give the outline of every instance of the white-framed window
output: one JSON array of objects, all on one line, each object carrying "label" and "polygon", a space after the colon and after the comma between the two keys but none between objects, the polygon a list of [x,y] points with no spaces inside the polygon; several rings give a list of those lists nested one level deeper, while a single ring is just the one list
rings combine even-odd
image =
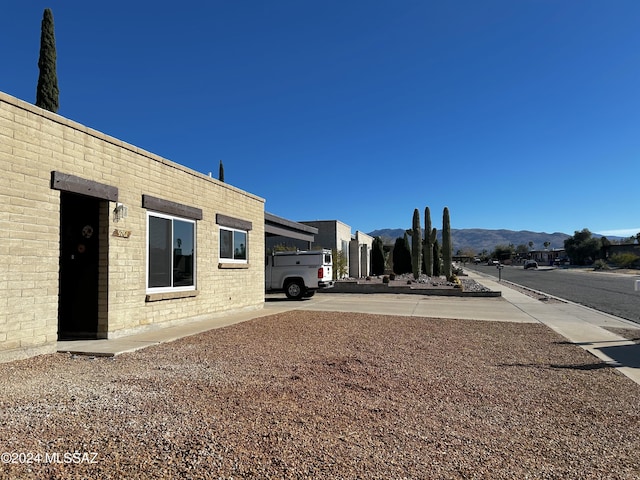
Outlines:
[{"label": "white-framed window", "polygon": [[246,230],[242,230],[225,227],[220,227],[219,233],[220,241],[219,258],[222,263],[247,263],[248,259],[248,233]]},{"label": "white-framed window", "polygon": [[147,292],[154,293],[195,290],[196,266],[196,222],[193,220],[155,212],[147,212]]}]

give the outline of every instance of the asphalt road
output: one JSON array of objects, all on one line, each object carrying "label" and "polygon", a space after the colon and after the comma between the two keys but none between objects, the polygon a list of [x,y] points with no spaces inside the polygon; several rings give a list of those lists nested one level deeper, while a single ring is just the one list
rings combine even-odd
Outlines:
[{"label": "asphalt road", "polygon": [[[640,291],[635,291],[635,281],[640,279],[638,275],[619,274],[604,272],[595,272],[589,269],[571,268],[557,268],[551,269],[545,268],[524,270],[522,266],[504,266],[501,273],[502,279],[539,291],[596,309],[600,311],[633,321],[640,324]],[[495,266],[479,265],[468,265],[464,268],[471,269],[498,278],[499,272]]]}]

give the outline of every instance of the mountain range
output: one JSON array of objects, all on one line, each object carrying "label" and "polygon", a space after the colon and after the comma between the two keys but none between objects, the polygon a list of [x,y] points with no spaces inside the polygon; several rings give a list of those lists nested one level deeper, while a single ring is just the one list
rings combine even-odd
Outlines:
[{"label": "mountain range", "polygon": [[[471,250],[477,253],[492,252],[499,245],[507,245],[512,244],[516,246],[523,244],[529,246],[529,242],[533,242],[533,249],[544,249],[544,242],[550,242],[549,249],[564,249],[564,240],[572,236],[561,232],[552,233],[525,231],[474,229],[451,229],[451,234],[454,252],[461,250]],[[403,237],[405,230],[401,229],[379,229],[368,233],[369,236],[380,236],[385,244],[393,244],[397,238]],[[438,243],[442,242],[442,231],[438,229],[437,233]]]}]

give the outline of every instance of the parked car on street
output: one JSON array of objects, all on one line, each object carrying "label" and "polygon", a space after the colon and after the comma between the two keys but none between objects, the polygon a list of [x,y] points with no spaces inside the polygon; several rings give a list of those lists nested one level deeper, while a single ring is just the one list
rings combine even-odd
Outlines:
[{"label": "parked car on street", "polygon": [[538,264],[536,261],[532,260],[526,260],[524,264],[524,269],[527,269],[532,268],[536,269],[538,268]]}]

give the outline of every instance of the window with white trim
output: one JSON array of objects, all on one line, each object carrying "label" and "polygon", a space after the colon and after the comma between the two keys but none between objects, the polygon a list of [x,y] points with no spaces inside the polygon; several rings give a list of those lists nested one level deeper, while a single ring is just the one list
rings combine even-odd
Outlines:
[{"label": "window with white trim", "polygon": [[220,249],[219,253],[220,261],[226,263],[247,263],[248,255],[248,247],[247,243],[248,237],[248,232],[244,230],[220,227]]},{"label": "window with white trim", "polygon": [[194,220],[187,219],[154,212],[147,212],[147,230],[148,234],[147,249],[147,292],[167,292],[195,290],[196,248],[196,228]]}]

